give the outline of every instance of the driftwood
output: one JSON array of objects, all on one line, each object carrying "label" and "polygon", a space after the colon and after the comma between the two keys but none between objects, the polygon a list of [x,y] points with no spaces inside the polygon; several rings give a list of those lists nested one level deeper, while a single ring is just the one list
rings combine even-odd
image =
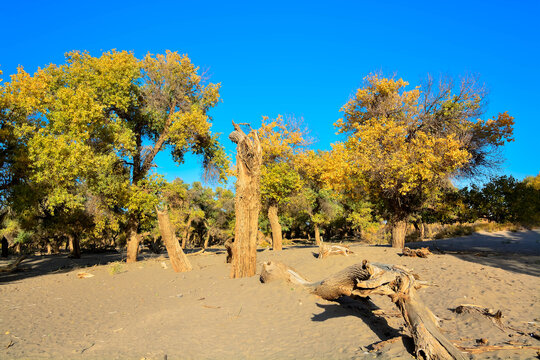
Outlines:
[{"label": "driftwood", "polygon": [[332,245],[325,243],[321,241],[319,245],[319,254],[318,258],[323,259],[329,256],[334,255],[341,255],[348,256],[349,254],[353,254],[353,253],[348,246],[340,244],[332,244]]},{"label": "driftwood", "polygon": [[414,340],[416,357],[420,359],[468,359],[465,355],[441,333],[438,327],[438,320],[435,316],[422,302],[417,295],[416,290],[428,284],[419,280],[417,276],[407,269],[402,267],[369,262],[365,259],[362,263],[353,265],[319,282],[309,282],[293,269],[281,263],[271,262],[264,263],[260,278],[264,282],[280,279],[301,285],[313,293],[327,300],[336,300],[342,296],[357,297],[365,297],[376,294],[389,296],[399,309],[405,321]]},{"label": "driftwood", "polygon": [[411,249],[407,247],[404,247],[402,251],[402,256],[417,257],[426,258],[427,256],[432,254],[429,250],[429,248],[425,247],[417,249]]},{"label": "driftwood", "polygon": [[16,271],[21,262],[27,257],[27,255],[23,255],[19,257],[16,260],[10,264],[3,266],[0,267],[0,273],[10,273]]}]

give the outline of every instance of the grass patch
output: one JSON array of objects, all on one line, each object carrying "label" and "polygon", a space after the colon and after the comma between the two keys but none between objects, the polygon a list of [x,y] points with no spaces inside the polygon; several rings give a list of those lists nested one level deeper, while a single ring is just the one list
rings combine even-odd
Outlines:
[{"label": "grass patch", "polygon": [[123,265],[121,262],[113,262],[109,267],[109,273],[112,277],[113,276],[120,273],[125,272]]}]

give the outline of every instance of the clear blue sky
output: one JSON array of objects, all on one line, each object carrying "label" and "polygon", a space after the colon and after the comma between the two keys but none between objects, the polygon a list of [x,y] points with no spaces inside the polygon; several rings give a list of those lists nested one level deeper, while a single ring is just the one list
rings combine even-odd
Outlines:
[{"label": "clear blue sky", "polygon": [[[193,62],[209,72],[212,82],[222,82],[222,103],[213,111],[214,131],[222,133],[222,141],[230,155],[234,155],[234,147],[227,137],[232,128],[231,121],[250,122],[257,128],[263,115],[287,114],[302,118],[318,141],[314,147],[326,149],[338,139],[333,124],[340,116],[339,109],[362,83],[363,76],[374,71],[398,75],[416,86],[425,75],[479,73],[490,91],[487,117],[507,110],[515,119],[515,142],[505,146],[504,153],[506,160],[500,172],[520,178],[540,172],[540,122],[537,115],[540,102],[540,0],[524,1],[325,1],[286,2],[172,1],[69,1],[2,1],[1,6],[1,25],[0,65],[6,81],[20,64],[29,72],[50,63],[63,63],[65,51],[88,50],[95,56],[109,49],[132,50],[139,59],[147,53],[163,53],[167,49],[188,54]],[[160,155],[157,170],[169,179],[179,177],[190,183],[200,178],[199,160],[189,157],[185,164],[176,167],[168,156]]]}]

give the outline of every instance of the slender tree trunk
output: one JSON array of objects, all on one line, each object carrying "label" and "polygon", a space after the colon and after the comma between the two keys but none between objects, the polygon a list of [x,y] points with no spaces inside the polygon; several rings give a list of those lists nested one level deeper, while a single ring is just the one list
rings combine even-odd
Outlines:
[{"label": "slender tree trunk", "polygon": [[54,239],[54,242],[52,244],[52,248],[53,254],[59,254],[60,252],[60,245],[57,239]]},{"label": "slender tree trunk", "polygon": [[21,252],[21,245],[20,243],[16,243],[15,246],[15,252],[16,254],[20,254]]},{"label": "slender tree trunk", "polygon": [[3,236],[1,241],[2,243],[2,257],[7,258],[8,256],[8,252],[9,244],[6,238]]},{"label": "slender tree trunk", "polygon": [[79,259],[81,258],[81,254],[80,245],[78,237],[71,234],[69,234],[68,237],[69,241],[69,245],[70,255],[73,258]]},{"label": "slender tree trunk", "polygon": [[170,221],[169,215],[166,209],[161,211],[156,208],[159,227],[162,238],[166,246],[167,251],[172,267],[175,272],[184,272],[192,270],[192,266],[183,251],[176,237]]},{"label": "slender tree trunk", "polygon": [[272,247],[274,251],[282,251],[282,231],[280,223],[279,224],[278,209],[275,204],[271,204],[268,209],[268,216],[271,227],[272,235]]},{"label": "slender tree trunk", "polygon": [[191,234],[191,228],[192,218],[189,214],[186,226],[186,231],[185,229],[184,235],[182,239],[182,249],[185,249],[189,238]]},{"label": "slender tree trunk", "polygon": [[392,247],[398,248],[402,249],[404,247],[407,224],[408,223],[404,220],[398,220],[392,223]]},{"label": "slender tree trunk", "polygon": [[139,243],[140,239],[137,232],[138,228],[138,225],[135,219],[131,219],[130,222],[129,227],[127,247],[127,254],[126,263],[133,263],[137,261],[137,259],[139,248]]},{"label": "slender tree trunk", "polygon": [[320,246],[321,242],[320,237],[320,232],[319,225],[315,223],[314,222],[315,237],[315,241],[317,246]]},{"label": "slender tree trunk", "polygon": [[236,187],[235,206],[236,221],[235,226],[235,238],[232,244],[232,257],[231,278],[237,278],[253,276],[256,272],[256,258],[258,226],[258,217],[260,209],[260,168],[262,161],[262,150],[258,136],[257,131],[253,130],[247,136],[238,125],[233,122],[235,130],[228,136],[232,141],[237,144],[237,155],[236,159],[237,177]]},{"label": "slender tree trunk", "polygon": [[52,246],[50,242],[48,240],[46,245],[47,249],[47,255],[51,255],[52,253]]},{"label": "slender tree trunk", "polygon": [[422,221],[419,226],[420,237],[420,241],[424,241],[425,239],[425,225]]},{"label": "slender tree trunk", "polygon": [[207,229],[207,231],[204,242],[203,246],[204,247],[202,248],[206,250],[208,246],[210,238],[210,233]]}]

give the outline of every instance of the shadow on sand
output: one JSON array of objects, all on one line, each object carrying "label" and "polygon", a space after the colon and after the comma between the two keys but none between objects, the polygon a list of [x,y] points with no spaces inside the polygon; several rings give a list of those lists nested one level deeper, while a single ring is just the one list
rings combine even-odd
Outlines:
[{"label": "shadow on sand", "polygon": [[411,243],[405,245],[411,248],[429,247],[432,252],[453,255],[463,260],[489,266],[496,267],[513,272],[526,274],[536,276],[540,276],[540,229],[533,230],[515,232],[505,231],[491,233],[479,232],[472,235],[463,237]]},{"label": "shadow on sand", "polygon": [[[97,253],[83,252],[81,259],[75,259],[68,257],[67,253],[52,255],[36,255],[28,256],[20,265],[16,271],[9,273],[0,273],[0,283],[6,283],[54,273],[63,273],[71,271],[75,269],[90,267],[97,265],[105,265],[119,261],[125,261],[126,256],[125,252],[110,251]],[[166,252],[158,254],[147,251],[142,251],[138,257],[139,261],[161,257],[167,258],[168,256]],[[14,261],[17,257],[13,257],[8,260],[2,260],[2,265],[6,265]],[[207,249],[206,252],[224,253],[223,249]],[[199,249],[188,249],[185,254],[195,253]]]},{"label": "shadow on sand", "polygon": [[[379,309],[369,298],[356,300],[346,297],[342,297],[337,300],[338,304],[321,304],[317,303],[316,305],[324,310],[322,313],[313,315],[312,321],[319,322],[325,321],[332,318],[355,316],[360,318],[379,338],[382,341],[397,337],[402,337],[403,344],[408,352],[414,356],[414,344],[413,339],[394,328],[390,326],[384,317],[374,315],[372,311]],[[375,343],[367,346],[369,350]]]}]

